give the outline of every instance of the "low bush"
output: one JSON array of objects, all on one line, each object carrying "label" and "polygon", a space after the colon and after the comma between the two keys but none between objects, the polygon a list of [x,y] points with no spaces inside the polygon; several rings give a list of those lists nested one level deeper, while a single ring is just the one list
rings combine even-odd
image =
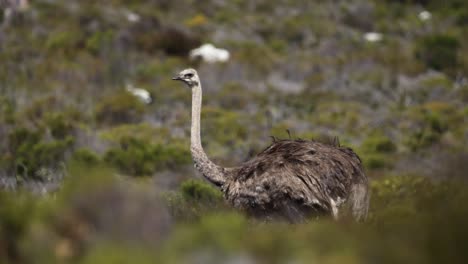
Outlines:
[{"label": "low bush", "polygon": [[0,263],[21,263],[25,261],[21,243],[28,231],[30,226],[34,219],[35,214],[33,201],[30,196],[24,193],[18,193],[13,196],[12,194],[0,191]]},{"label": "low bush", "polygon": [[451,74],[455,70],[459,63],[457,57],[457,53],[460,46],[459,40],[455,37],[450,35],[444,34],[434,35],[422,38],[417,44],[415,52],[416,58],[420,60],[425,63],[427,67],[437,70],[446,72]]},{"label": "low bush", "polygon": [[217,189],[208,183],[204,181],[196,180],[187,180],[181,184],[180,191],[182,195],[185,200],[197,203],[203,203],[207,205],[214,204],[218,203],[222,201],[222,193]]},{"label": "low bush", "polygon": [[109,165],[117,167],[122,171],[131,175],[136,176],[150,175],[156,171],[170,168],[175,170],[178,166],[187,164],[191,162],[190,154],[185,146],[173,145],[154,144],[143,141],[143,140],[131,137],[121,138],[119,146],[110,149],[104,154],[104,159]]},{"label": "low bush", "polygon": [[73,263],[101,263],[132,260],[136,263],[182,263],[201,258],[203,263],[219,263],[227,260],[260,263],[283,263],[287,262],[308,263],[312,260],[322,263],[401,263],[410,259],[414,263],[439,263],[445,261],[462,264],[466,257],[465,252],[468,212],[464,203],[468,194],[466,185],[450,181],[434,182],[427,178],[416,176],[390,175],[371,181],[371,198],[369,219],[364,223],[355,223],[346,219],[335,221],[327,219],[314,219],[306,223],[294,225],[275,222],[260,222],[228,209],[224,204],[220,191],[204,181],[190,180],[183,183],[178,191],[165,194],[164,200],[169,210],[161,203],[151,190],[117,180],[109,170],[76,172],[53,199],[32,197],[17,193],[0,193],[0,261],[7,263],[27,262],[32,259],[36,263],[68,262]]},{"label": "low bush", "polygon": [[153,52],[156,50],[161,50],[170,55],[182,56],[186,56],[189,52],[191,50],[195,48],[201,44],[199,37],[174,27],[158,27],[156,31],[154,27],[152,28],[148,28],[149,32],[141,32],[143,33],[136,36],[136,42],[137,46],[144,50],[149,52]]},{"label": "low bush", "polygon": [[40,124],[44,117],[53,112],[58,112],[56,113],[62,112],[64,107],[63,102],[59,97],[51,95],[42,97],[35,100],[19,113],[22,121],[29,121],[35,124]]},{"label": "low bush", "polygon": [[392,153],[396,151],[396,146],[394,142],[389,138],[381,134],[375,134],[367,137],[362,144],[362,149],[367,152],[386,153]]},{"label": "low bush", "polygon": [[223,211],[227,209],[221,191],[209,183],[203,180],[198,180],[190,179],[183,182],[180,186],[178,191],[170,192],[166,193],[164,197],[172,216],[177,219],[184,221],[190,221],[196,219],[209,212]]},{"label": "low bush", "polygon": [[277,58],[275,53],[268,46],[262,45],[252,42],[245,42],[237,47],[237,59],[242,62],[253,66],[257,69],[259,73],[264,73],[268,72],[272,70],[272,66]]},{"label": "low bush", "polygon": [[126,123],[135,123],[140,122],[145,109],[143,103],[138,100],[132,95],[124,91],[115,94],[107,97],[102,100],[96,107],[96,117],[97,121],[106,124],[112,125]]},{"label": "low bush", "polygon": [[100,164],[101,163],[101,159],[97,154],[90,150],[85,148],[82,148],[75,151],[72,156],[72,160],[76,162],[80,163],[88,167],[96,166]]},{"label": "low bush", "polygon": [[213,141],[222,145],[234,145],[234,143],[238,141],[245,140],[247,136],[247,128],[243,124],[242,117],[239,113],[231,111],[227,111],[217,108],[205,107],[202,113],[202,130],[207,132],[203,138],[209,138]]},{"label": "low bush", "polygon": [[222,89],[217,96],[217,100],[222,108],[227,110],[230,109],[236,110],[245,108],[249,101],[252,96],[248,91],[246,87],[239,83],[235,82],[231,82],[225,84]]},{"label": "low bush", "polygon": [[390,164],[388,157],[382,154],[376,153],[367,153],[360,155],[363,159],[364,168],[373,170],[374,169],[382,169],[388,167]]},{"label": "low bush", "polygon": [[[126,124],[113,127],[104,131],[100,135],[102,139],[115,143],[119,143],[122,139],[129,138],[136,138],[139,140],[151,143],[162,143],[167,142],[168,139],[171,138],[171,132],[169,127],[156,127],[151,125],[143,122],[138,124]],[[188,146],[189,146],[189,142],[185,142]]]},{"label": "low bush", "polygon": [[148,264],[153,264],[157,258],[157,255],[148,248],[141,248],[141,246],[136,247],[131,245],[127,245],[123,243],[101,243],[92,248],[89,254],[84,257],[79,263],[82,264],[109,263],[125,263]]},{"label": "low bush", "polygon": [[432,145],[439,142],[443,134],[449,131],[460,124],[463,120],[462,114],[457,111],[454,107],[448,104],[440,102],[430,102],[418,107],[411,109],[411,117],[415,119],[415,127],[412,128],[406,140],[406,144],[411,150],[415,151]]},{"label": "low bush", "polygon": [[113,31],[109,30],[105,31],[98,31],[93,34],[88,38],[86,40],[86,47],[91,53],[96,54],[97,54],[107,46],[109,46],[113,39],[115,34]]},{"label": "low bush", "polygon": [[391,167],[392,163],[391,154],[395,153],[397,149],[396,144],[388,137],[381,133],[377,132],[368,136],[362,143],[362,144],[358,150],[360,153],[363,160],[364,166],[368,169],[379,169]]},{"label": "low bush", "polygon": [[14,104],[12,100],[10,100],[7,98],[0,96],[0,122],[3,122],[7,124],[13,124],[15,120],[16,110],[15,104]]},{"label": "low bush", "polygon": [[72,135],[75,128],[74,121],[71,117],[67,117],[62,113],[54,113],[46,115],[45,119],[45,123],[47,127],[48,127],[52,136],[57,139],[64,139],[69,136]]},{"label": "low bush", "polygon": [[5,168],[11,174],[16,175],[25,179],[30,177],[41,178],[39,171],[44,168],[55,169],[66,159],[66,153],[70,149],[74,142],[74,137],[67,137],[62,140],[46,141],[42,140],[42,132],[28,129],[26,128],[17,128],[8,135],[9,144],[8,149],[8,155],[2,157],[7,158],[8,159],[3,159]]},{"label": "low bush", "polygon": [[64,30],[60,31],[51,33],[47,40],[45,44],[47,50],[55,53],[59,51],[62,52],[71,54],[71,52],[77,48],[81,41],[80,35],[75,32],[71,30]]}]

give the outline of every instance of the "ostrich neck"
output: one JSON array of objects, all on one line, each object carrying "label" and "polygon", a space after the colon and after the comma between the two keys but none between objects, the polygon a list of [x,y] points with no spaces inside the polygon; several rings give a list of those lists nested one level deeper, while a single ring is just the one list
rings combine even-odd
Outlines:
[{"label": "ostrich neck", "polygon": [[202,100],[202,92],[201,85],[199,84],[192,87],[192,113],[191,136],[191,152],[195,167],[201,172],[204,177],[217,186],[222,186],[225,182],[225,178],[223,174],[223,169],[212,162],[207,156],[203,148],[201,143],[200,132],[200,120]]}]

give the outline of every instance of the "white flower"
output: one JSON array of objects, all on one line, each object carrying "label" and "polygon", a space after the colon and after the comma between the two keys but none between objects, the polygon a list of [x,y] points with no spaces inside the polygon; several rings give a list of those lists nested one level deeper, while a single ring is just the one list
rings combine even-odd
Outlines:
[{"label": "white flower", "polygon": [[128,83],[126,86],[126,90],[137,98],[142,102],[146,104],[148,104],[152,103],[152,98],[150,93],[146,90],[141,88],[137,88],[132,85],[133,84]]},{"label": "white flower", "polygon": [[364,39],[369,42],[377,42],[382,40],[383,39],[383,35],[381,33],[373,32],[368,32],[364,34]]},{"label": "white flower", "polygon": [[204,44],[198,48],[191,50],[189,55],[190,59],[193,59],[200,58],[206,62],[208,63],[225,62],[229,60],[230,54],[228,50],[217,48],[213,45],[209,43],[206,44]]},{"label": "white flower", "polygon": [[431,19],[432,15],[429,11],[425,10],[423,11],[421,11],[418,15],[419,19],[422,21],[426,21],[430,19]]},{"label": "white flower", "polygon": [[126,17],[129,22],[134,23],[141,21],[140,20],[140,16],[137,14],[130,11],[126,12]]}]

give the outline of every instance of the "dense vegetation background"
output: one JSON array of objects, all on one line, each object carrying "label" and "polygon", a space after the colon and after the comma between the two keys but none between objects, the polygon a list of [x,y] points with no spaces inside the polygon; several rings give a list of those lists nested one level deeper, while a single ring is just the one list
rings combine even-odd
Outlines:
[{"label": "dense vegetation background", "polygon": [[[384,1],[363,0],[333,1],[269,0],[201,1],[132,0],[92,1],[31,0],[27,8],[7,11],[8,1],[0,1],[0,190],[0,263],[381,263],[463,263],[468,241],[468,161],[468,2],[461,0],[430,0]],[[218,163],[228,166],[239,164],[268,145],[272,137],[287,138],[289,129],[292,137],[323,139],[339,136],[341,143],[356,150],[362,158],[372,186],[371,212],[367,223],[356,224],[346,218],[338,222],[320,219],[293,226],[283,223],[264,223],[249,219],[225,205],[221,193],[208,184],[193,170],[189,151],[190,91],[169,78],[187,66],[197,67],[205,89],[202,118],[202,140],[208,155]],[[188,60],[188,51],[207,41],[231,51],[231,59],[227,63],[213,64]],[[146,106],[124,90],[127,83],[150,90],[155,102]],[[382,33],[382,41],[370,42],[363,38],[366,32]],[[423,21],[418,16],[424,10],[431,12],[432,18]]]}]

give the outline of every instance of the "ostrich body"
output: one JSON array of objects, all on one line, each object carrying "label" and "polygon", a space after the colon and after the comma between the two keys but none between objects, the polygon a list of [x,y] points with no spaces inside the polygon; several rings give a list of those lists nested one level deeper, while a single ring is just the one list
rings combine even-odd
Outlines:
[{"label": "ostrich body", "polygon": [[192,91],[191,152],[195,168],[199,170],[204,177],[223,191],[225,197],[230,204],[254,216],[266,219],[285,219],[291,222],[300,222],[312,216],[325,215],[332,215],[336,220],[344,207],[348,209],[356,220],[363,220],[367,216],[368,204],[368,180],[363,171],[360,159],[351,149],[329,144],[306,140],[274,140],[273,144],[264,150],[252,159],[238,167],[226,168],[216,165],[208,158],[201,145],[200,132],[200,117],[202,98],[202,92],[200,80],[197,73],[194,69],[185,69],[172,79],[183,81]]}]

